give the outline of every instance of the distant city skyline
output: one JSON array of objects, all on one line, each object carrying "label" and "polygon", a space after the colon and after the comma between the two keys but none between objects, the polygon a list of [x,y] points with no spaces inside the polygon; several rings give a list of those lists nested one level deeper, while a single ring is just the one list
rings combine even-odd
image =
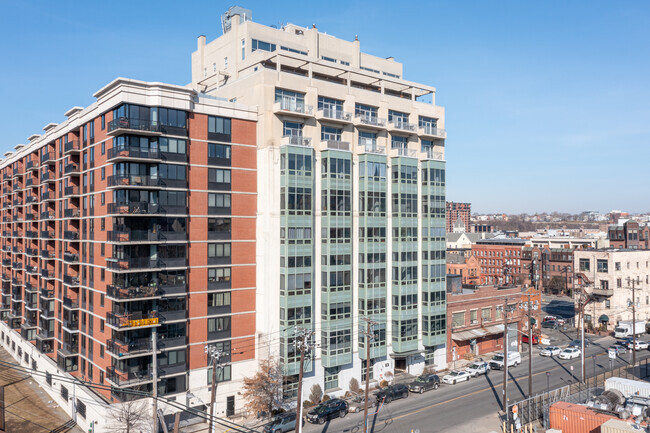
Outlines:
[{"label": "distant city skyline", "polygon": [[[650,159],[649,84],[650,60],[650,3],[574,2],[418,2],[405,7],[389,2],[272,3],[247,0],[238,4],[253,11],[253,20],[264,24],[292,23],[308,26],[315,24],[320,30],[351,41],[358,34],[363,51],[403,62],[405,78],[437,87],[436,102],[446,108],[447,200],[473,203],[473,212],[492,213],[579,212],[583,210],[645,212],[650,195],[645,185],[646,161]],[[0,71],[0,94],[4,95],[0,115],[0,152],[9,151],[50,122],[62,122],[69,107],[92,104],[91,94],[119,75],[142,80],[185,84],[190,81],[190,52],[195,49],[197,36],[204,33],[210,41],[220,34],[220,16],[232,3],[200,1],[179,9],[173,2],[159,2],[155,9],[144,3],[111,2],[111,7],[93,3],[42,3],[26,1],[4,3],[4,22],[0,29],[2,57],[12,62]]]}]

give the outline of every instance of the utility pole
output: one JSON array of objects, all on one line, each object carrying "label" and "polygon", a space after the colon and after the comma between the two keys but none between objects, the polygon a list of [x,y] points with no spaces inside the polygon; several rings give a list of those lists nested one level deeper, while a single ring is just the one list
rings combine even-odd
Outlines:
[{"label": "utility pole", "polygon": [[371,329],[371,327],[378,323],[369,318],[365,317],[359,319],[367,323],[367,328],[365,332],[362,332],[365,337],[366,349],[366,368],[365,387],[364,410],[364,433],[368,433],[368,405],[369,391],[370,369],[371,364],[370,359],[370,351],[371,341],[374,341],[374,334]]},{"label": "utility pole", "polygon": [[157,389],[157,334],[156,327],[152,327],[152,347],[153,351],[152,360],[153,358],[152,367],[152,373],[153,385],[152,389],[153,405],[153,433],[158,433],[158,420]]},{"label": "utility pole", "polygon": [[212,362],[212,385],[211,396],[210,411],[209,426],[208,433],[214,433],[215,404],[217,383],[217,367],[221,366],[220,364],[221,358],[225,356],[225,354],[222,350],[218,349],[213,345],[205,345],[205,352],[208,356],[209,362]]},{"label": "utility pole", "polygon": [[632,289],[632,316],[633,322],[632,326],[633,334],[633,347],[632,351],[633,361],[633,367],[636,363],[636,331],[637,333],[636,326],[636,306],[635,287],[635,283],[634,279],[631,279]]},{"label": "utility pole", "polygon": [[298,384],[298,390],[296,414],[296,433],[302,433],[302,386],[304,370],[304,365],[305,353],[309,351],[311,339],[313,334],[313,332],[304,328],[298,327],[296,329],[296,335],[295,344],[296,348],[300,353],[299,375]]},{"label": "utility pole", "polygon": [[533,337],[533,333],[532,316],[533,306],[531,302],[531,296],[529,292],[528,297],[528,303],[527,307],[528,313],[529,340],[528,348],[529,350],[529,360],[528,364],[529,370],[528,396],[529,398],[533,396],[532,387],[533,384],[532,379],[532,353]]},{"label": "utility pole", "polygon": [[507,388],[508,366],[508,334],[507,311],[507,296],[504,300],[503,310],[504,328],[504,369],[503,392],[503,406],[505,414],[506,426],[508,425],[509,416],[507,402]]}]

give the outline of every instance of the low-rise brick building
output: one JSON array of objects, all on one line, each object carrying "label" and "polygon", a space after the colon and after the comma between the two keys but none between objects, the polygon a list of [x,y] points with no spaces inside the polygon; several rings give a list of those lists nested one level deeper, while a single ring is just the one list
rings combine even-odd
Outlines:
[{"label": "low-rise brick building", "polygon": [[478,240],[472,246],[472,253],[479,261],[481,277],[481,284],[493,284],[497,285],[508,284],[519,284],[519,279],[521,272],[521,257],[522,249],[525,244],[524,240],[516,238],[494,238]]},{"label": "low-rise brick building", "polygon": [[447,300],[447,360],[449,364],[467,357],[479,356],[492,352],[503,350],[504,323],[503,308],[506,301],[508,306],[508,322],[510,350],[518,350],[519,346],[521,331],[527,331],[527,313],[523,306],[528,300],[528,294],[532,292],[531,303],[537,303],[537,308],[533,314],[539,325],[540,305],[541,299],[538,292],[518,286],[509,287],[481,286],[474,289],[465,288],[455,293],[448,293]]},{"label": "low-rise brick building", "polygon": [[573,287],[573,256],[575,248],[554,248],[533,246],[522,248],[521,269],[521,282],[524,284],[537,287],[547,293],[552,293],[556,294],[570,291]]}]

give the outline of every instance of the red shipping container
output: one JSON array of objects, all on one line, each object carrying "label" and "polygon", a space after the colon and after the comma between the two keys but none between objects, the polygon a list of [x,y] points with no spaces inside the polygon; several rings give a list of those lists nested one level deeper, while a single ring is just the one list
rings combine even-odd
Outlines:
[{"label": "red shipping container", "polygon": [[564,402],[557,402],[550,406],[550,426],[555,429],[559,429],[564,433],[601,433],[600,426],[610,419],[620,419],[616,416],[610,415],[597,412],[585,406]]}]

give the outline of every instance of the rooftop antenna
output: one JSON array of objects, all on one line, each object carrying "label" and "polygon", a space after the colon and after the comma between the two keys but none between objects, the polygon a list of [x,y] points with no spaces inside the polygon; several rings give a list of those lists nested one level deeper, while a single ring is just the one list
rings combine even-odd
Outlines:
[{"label": "rooftop antenna", "polygon": [[224,34],[231,30],[232,24],[232,17],[238,15],[241,23],[248,21],[252,21],[252,11],[238,6],[232,6],[221,16],[222,28],[223,35]]}]

